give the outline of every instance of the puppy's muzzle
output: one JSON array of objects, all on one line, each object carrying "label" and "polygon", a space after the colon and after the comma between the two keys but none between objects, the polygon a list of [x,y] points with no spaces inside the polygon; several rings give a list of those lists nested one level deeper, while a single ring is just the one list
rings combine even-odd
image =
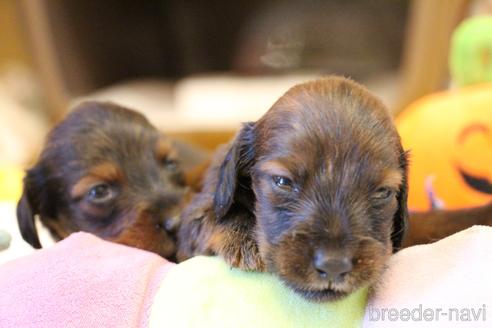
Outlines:
[{"label": "puppy's muzzle", "polygon": [[324,250],[319,250],[315,251],[313,258],[313,265],[320,278],[332,281],[338,281],[342,279],[348,273],[353,269],[352,261],[349,257],[345,256],[334,256],[329,254]]},{"label": "puppy's muzzle", "polygon": [[169,232],[172,233],[177,232],[179,225],[180,220],[179,219],[179,214],[176,215],[165,219],[164,220],[164,229]]}]

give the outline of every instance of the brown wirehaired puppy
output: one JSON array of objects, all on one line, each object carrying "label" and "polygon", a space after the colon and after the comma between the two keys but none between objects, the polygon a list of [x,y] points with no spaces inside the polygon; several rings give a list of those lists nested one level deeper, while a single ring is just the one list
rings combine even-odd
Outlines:
[{"label": "brown wirehaired puppy", "polygon": [[55,239],[61,239],[76,231],[86,231],[108,240],[154,252],[168,258],[172,257],[176,252],[175,232],[185,193],[185,182],[178,158],[178,153],[172,142],[157,131],[142,114],[110,103],[86,102],[76,107],[67,117],[50,132],[39,160],[27,173],[24,182],[24,191],[17,208],[18,222],[23,238],[35,248],[41,247],[34,221],[35,215],[39,215],[41,221],[49,230]]},{"label": "brown wirehaired puppy", "polygon": [[306,298],[318,301],[340,299],[361,287],[373,284],[383,271],[387,259],[401,244],[407,216],[407,161],[396,130],[384,105],[361,86],[345,78],[332,77],[297,85],[286,92],[260,120],[245,124],[232,143],[218,153],[205,178],[203,191],[195,196],[183,213],[178,238],[178,259],[182,260],[197,254],[216,254],[222,257],[232,266],[247,270],[268,271],[278,275],[287,285]]}]

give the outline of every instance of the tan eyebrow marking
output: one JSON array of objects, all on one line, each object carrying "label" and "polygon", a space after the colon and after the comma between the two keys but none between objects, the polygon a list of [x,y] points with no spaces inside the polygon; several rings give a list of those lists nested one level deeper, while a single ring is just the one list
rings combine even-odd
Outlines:
[{"label": "tan eyebrow marking", "polygon": [[277,175],[282,176],[291,177],[291,174],[289,170],[283,165],[277,161],[268,161],[261,163],[259,167],[259,170],[271,175]]},{"label": "tan eyebrow marking", "polygon": [[403,181],[403,177],[402,173],[398,170],[388,170],[390,171],[386,172],[382,182],[383,185],[388,187],[397,188],[401,185]]},{"label": "tan eyebrow marking", "polygon": [[106,163],[100,164],[96,166],[92,169],[90,170],[90,174],[94,176],[108,181],[111,180],[123,180],[123,175],[119,167],[113,163],[107,162]]},{"label": "tan eyebrow marking", "polygon": [[155,150],[156,158],[160,160],[167,158],[177,159],[177,153],[175,149],[173,148],[171,143],[168,139],[164,137],[160,137],[157,141],[156,143]]},{"label": "tan eyebrow marking", "polygon": [[71,188],[70,192],[71,198],[77,198],[82,196],[93,186],[98,183],[105,182],[120,182],[124,181],[124,177],[122,172],[119,167],[114,164],[109,162],[105,162],[94,167],[90,170],[88,174],[83,177]]}]

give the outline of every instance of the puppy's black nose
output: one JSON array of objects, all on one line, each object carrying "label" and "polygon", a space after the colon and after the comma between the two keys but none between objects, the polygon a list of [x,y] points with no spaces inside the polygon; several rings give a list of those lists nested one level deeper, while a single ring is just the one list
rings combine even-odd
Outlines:
[{"label": "puppy's black nose", "polygon": [[320,277],[323,278],[335,280],[340,277],[352,270],[353,266],[350,258],[346,256],[331,256],[326,252],[322,250],[317,250],[314,255],[313,264]]}]

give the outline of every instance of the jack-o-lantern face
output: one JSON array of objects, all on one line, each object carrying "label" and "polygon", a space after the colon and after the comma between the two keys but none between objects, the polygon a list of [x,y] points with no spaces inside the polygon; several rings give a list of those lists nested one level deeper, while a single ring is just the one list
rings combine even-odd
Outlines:
[{"label": "jack-o-lantern face", "polygon": [[[463,180],[468,186],[474,190],[485,194],[492,195],[492,131],[490,127],[480,122],[465,127],[458,136],[455,148],[454,157],[456,170],[459,172]],[[479,148],[484,151],[478,153]]]},{"label": "jack-o-lantern face", "polygon": [[405,149],[410,150],[409,188],[409,205],[412,210],[425,210],[430,208],[430,203],[425,184],[432,178],[432,189],[434,196],[444,203],[445,208],[461,208],[482,205],[492,200],[492,84],[487,84],[431,95],[412,104],[397,120],[397,124]]}]

